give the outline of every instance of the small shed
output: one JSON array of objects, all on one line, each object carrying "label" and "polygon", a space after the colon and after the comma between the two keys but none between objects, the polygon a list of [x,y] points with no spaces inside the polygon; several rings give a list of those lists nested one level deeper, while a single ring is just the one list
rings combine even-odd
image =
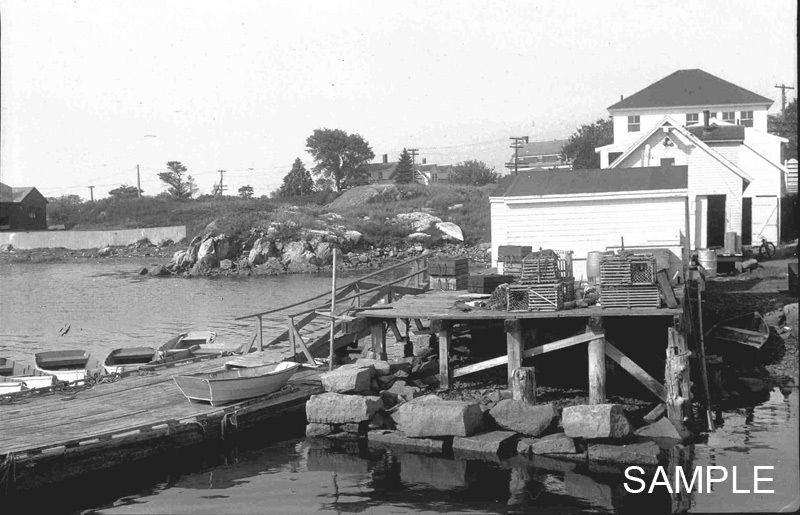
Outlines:
[{"label": "small shed", "polygon": [[515,176],[502,196],[490,198],[492,250],[495,267],[498,248],[502,245],[528,245],[536,249],[570,250],[574,252],[573,270],[576,279],[586,278],[586,259],[589,252],[616,249],[624,242],[624,247],[645,250],[668,249],[673,260],[683,259],[683,244],[688,241],[688,179],[687,166],[664,166],[566,171],[539,171]]},{"label": "small shed", "polygon": [[47,230],[46,214],[47,200],[35,187],[13,187],[0,183],[0,230],[22,231],[37,230]]}]

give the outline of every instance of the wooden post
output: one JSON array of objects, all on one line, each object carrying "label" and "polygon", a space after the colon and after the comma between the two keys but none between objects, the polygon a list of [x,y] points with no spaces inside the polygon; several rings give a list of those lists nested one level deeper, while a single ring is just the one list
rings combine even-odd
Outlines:
[{"label": "wooden post", "polygon": [[258,316],[258,331],[259,347],[259,351],[263,351],[263,331],[262,316]]},{"label": "wooden post", "polygon": [[[452,379],[452,372],[449,365],[450,350],[451,342],[450,327],[448,321],[441,321],[438,333],[439,351],[439,371],[440,387],[444,389],[449,389]],[[434,325],[432,320],[431,326]]]},{"label": "wooden post", "polygon": [[387,360],[386,351],[386,330],[385,325],[382,320],[374,320],[371,327],[372,345],[372,349],[377,359]]},{"label": "wooden post", "polygon": [[590,341],[588,344],[588,365],[589,387],[589,404],[600,404],[604,403],[606,399],[605,394],[606,370],[605,363],[605,337],[601,334],[603,331],[603,322],[602,317],[590,317],[585,332],[599,334],[598,338]]},{"label": "wooden post", "polygon": [[332,274],[331,293],[330,316],[330,329],[329,352],[329,371],[333,370],[334,354],[334,343],[335,323],[334,314],[335,316],[336,296],[336,277],[337,251],[335,246],[332,251]]},{"label": "wooden post", "polygon": [[689,353],[684,336],[671,326],[668,330],[668,343],[666,351],[665,376],[665,381],[667,416],[678,428],[682,427],[689,421],[691,414],[691,384],[689,376],[690,370]]},{"label": "wooden post", "polygon": [[533,367],[520,367],[513,371],[511,384],[512,396],[514,400],[522,401],[532,405],[536,403],[535,392],[536,383],[535,380],[535,372]]},{"label": "wooden post", "polygon": [[294,317],[289,317],[290,330],[289,331],[289,337],[291,349],[291,356],[296,356],[296,345],[294,335],[294,331],[290,328],[294,327]]},{"label": "wooden post", "polygon": [[522,362],[524,347],[522,325],[522,321],[518,319],[506,319],[504,322],[504,328],[506,333],[508,362],[507,367],[507,380],[508,388],[511,389],[514,381],[514,371],[522,366]]}]

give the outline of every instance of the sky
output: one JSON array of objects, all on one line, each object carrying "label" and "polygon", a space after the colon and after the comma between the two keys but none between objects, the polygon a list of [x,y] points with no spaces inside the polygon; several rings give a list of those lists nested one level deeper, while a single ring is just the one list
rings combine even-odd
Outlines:
[{"label": "sky", "polygon": [[567,138],[580,125],[608,115],[606,107],[678,69],[699,68],[776,101],[770,111],[780,110],[780,82],[797,87],[796,2],[791,0],[750,1],[713,0],[633,1],[415,1],[393,2],[343,1],[223,1],[0,0],[0,181],[13,186],[35,186],[48,197],[74,193],[88,199],[91,184],[97,199],[121,184],[135,185],[138,163],[144,194],[154,195],[166,189],[156,176],[168,161],[180,160],[195,178],[202,193],[209,193],[222,168],[229,194],[248,183],[259,197],[277,188],[297,156],[310,168],[314,163],[305,150],[305,140],[316,128],[336,128],[365,137],[376,155],[396,160],[403,148],[420,148],[419,157],[440,165],[478,158],[501,172],[511,154],[509,136],[528,136],[534,141]]}]

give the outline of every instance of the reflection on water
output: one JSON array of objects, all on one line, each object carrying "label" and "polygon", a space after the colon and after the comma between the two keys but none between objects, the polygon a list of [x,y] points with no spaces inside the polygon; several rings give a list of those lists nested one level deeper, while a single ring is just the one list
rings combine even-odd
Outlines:
[{"label": "reflection on water", "polygon": [[[143,260],[141,264],[129,261],[124,262],[0,265],[0,356],[30,363],[32,354],[41,350],[72,348],[88,349],[100,359],[113,349],[128,346],[158,346],[177,333],[190,329],[208,329],[216,331],[221,342],[239,342],[251,336],[254,329],[253,321],[235,321],[234,317],[287,304],[329,289],[330,278],[323,275],[293,275],[244,279],[210,279],[150,278],[136,275],[136,270],[150,261]],[[273,326],[285,329],[285,320],[280,317],[265,320],[266,331]],[[70,329],[66,335],[60,336],[58,331],[69,324]]]}]

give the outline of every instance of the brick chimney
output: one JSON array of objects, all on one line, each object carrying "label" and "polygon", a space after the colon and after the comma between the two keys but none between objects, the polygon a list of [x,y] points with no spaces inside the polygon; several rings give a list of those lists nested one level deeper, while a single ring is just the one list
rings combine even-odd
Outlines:
[{"label": "brick chimney", "polygon": [[384,164],[388,164],[388,154],[383,154],[382,157],[382,163]]},{"label": "brick chimney", "polygon": [[422,158],[422,164],[424,164],[422,165],[427,164],[427,162],[426,158]]},{"label": "brick chimney", "polygon": [[707,131],[709,129],[710,117],[710,112],[709,110],[703,110],[704,126]]}]

